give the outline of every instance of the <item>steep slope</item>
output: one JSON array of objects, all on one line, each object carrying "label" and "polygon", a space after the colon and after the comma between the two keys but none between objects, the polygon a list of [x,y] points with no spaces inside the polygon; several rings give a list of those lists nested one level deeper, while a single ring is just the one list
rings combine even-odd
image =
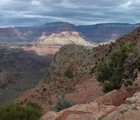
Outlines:
[{"label": "steep slope", "polygon": [[37,55],[35,52],[31,51],[29,51],[27,52],[20,48],[11,48],[8,46],[0,46],[0,86],[0,104],[7,103],[8,103],[15,100],[18,95],[22,92],[37,85],[42,78],[43,74],[44,74],[42,70],[47,68],[53,56],[52,55],[48,55],[44,57],[42,56]]},{"label": "steep slope", "polygon": [[69,79],[65,77],[60,77],[55,81],[49,81],[38,86],[34,88],[30,89],[22,94],[21,94],[17,100],[18,103],[23,104],[30,102],[38,103],[43,108],[44,112],[51,111],[49,110],[54,110],[54,107],[59,100],[60,99],[64,99],[73,101],[76,104],[86,103],[90,102],[94,100],[98,97],[104,94],[101,89],[100,85],[93,76],[82,76],[82,78],[78,77],[72,78],[74,79]]},{"label": "steep slope", "polygon": [[[99,47],[91,48],[79,46],[73,45],[69,45],[62,47],[58,53],[55,56],[49,67],[47,75],[48,76],[47,78],[52,75],[54,79],[56,77],[53,75],[59,75],[63,76],[65,75],[64,73],[68,70],[72,71],[75,76],[80,75],[88,73],[90,73],[91,68],[93,68],[97,63],[98,62],[108,58],[111,57],[112,54],[117,51],[118,48],[125,43],[129,42],[132,43],[132,48],[134,49],[138,49],[135,51],[139,51],[140,41],[140,28],[138,28],[131,33],[119,39],[114,43],[109,44],[100,46]],[[69,58],[70,55],[70,60]]]},{"label": "steep slope", "polygon": [[56,34],[54,33],[49,36],[43,35],[42,36],[38,38],[37,43],[41,44],[56,45],[62,45],[73,44],[87,46],[93,46],[97,45],[95,43],[93,44],[89,42],[77,32],[71,31],[72,32],[66,31],[64,32],[63,32]]}]

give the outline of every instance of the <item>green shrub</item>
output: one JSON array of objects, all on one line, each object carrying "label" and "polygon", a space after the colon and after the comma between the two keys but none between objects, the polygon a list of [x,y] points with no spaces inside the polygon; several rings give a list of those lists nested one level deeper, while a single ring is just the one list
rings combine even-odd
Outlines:
[{"label": "green shrub", "polygon": [[42,114],[42,111],[40,107],[35,104],[30,103],[26,105],[11,104],[3,106],[0,106],[0,120],[39,120]]},{"label": "green shrub", "polygon": [[28,106],[32,107],[37,110],[42,111],[42,109],[37,103],[29,102],[25,105]]},{"label": "green shrub", "polygon": [[56,105],[55,104],[54,110],[58,112],[62,110],[73,106],[75,104],[71,101],[67,100],[59,100]]}]

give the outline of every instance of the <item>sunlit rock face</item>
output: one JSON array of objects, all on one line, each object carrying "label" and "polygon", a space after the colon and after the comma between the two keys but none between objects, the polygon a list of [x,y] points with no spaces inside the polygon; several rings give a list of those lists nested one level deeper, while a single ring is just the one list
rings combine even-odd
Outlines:
[{"label": "sunlit rock face", "polygon": [[66,32],[56,33],[57,34],[54,33],[48,36],[44,34],[40,37],[39,37],[37,41],[39,41],[37,42],[41,44],[56,45],[64,45],[73,44],[87,46],[95,46],[98,44],[92,43],[91,43],[88,41],[82,36],[77,32],[71,31],[72,32],[68,31],[64,31]]}]

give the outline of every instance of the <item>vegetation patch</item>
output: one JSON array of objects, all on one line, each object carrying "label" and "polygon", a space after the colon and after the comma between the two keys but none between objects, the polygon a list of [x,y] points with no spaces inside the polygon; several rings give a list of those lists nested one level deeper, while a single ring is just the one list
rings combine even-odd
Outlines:
[{"label": "vegetation patch", "polygon": [[54,108],[54,110],[58,112],[62,110],[73,106],[74,104],[72,101],[68,100],[59,100],[56,104]]},{"label": "vegetation patch", "polygon": [[[134,47],[132,43],[128,42],[123,44],[119,47],[118,47],[116,51],[112,53],[110,57],[107,59],[103,59],[99,62],[97,64],[95,67],[96,68],[91,69],[92,71],[90,72],[94,72],[96,75],[98,81],[102,83],[103,89],[104,92],[108,92],[113,90],[115,89],[119,89],[122,85],[123,84],[127,85],[125,86],[131,85],[136,76],[134,73],[134,70],[139,68],[140,64],[140,59],[139,54],[135,48],[134,50]],[[130,81],[127,81],[128,80]]]},{"label": "vegetation patch", "polygon": [[42,111],[41,107],[34,103],[28,103],[25,105],[12,104],[1,106],[0,107],[0,119],[3,120],[38,120],[40,119],[42,115]]}]

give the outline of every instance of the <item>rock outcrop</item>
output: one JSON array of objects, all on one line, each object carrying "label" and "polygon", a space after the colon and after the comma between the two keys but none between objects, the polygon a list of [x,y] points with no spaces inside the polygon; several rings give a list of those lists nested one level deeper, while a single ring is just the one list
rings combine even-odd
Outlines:
[{"label": "rock outcrop", "polygon": [[[49,112],[40,119],[42,120],[95,120],[100,119],[107,115],[116,109],[118,107],[115,105],[119,105],[123,103],[124,103],[124,98],[125,100],[124,95],[126,94],[122,91],[113,91],[104,96],[102,96],[97,99],[93,102],[86,104],[79,104],[67,109],[61,111],[57,113],[55,112]],[[117,102],[112,102],[115,101]],[[108,104],[107,102],[108,100]]]},{"label": "rock outcrop", "polygon": [[73,44],[87,46],[97,46],[97,44],[93,43],[91,43],[88,41],[77,32],[73,31],[66,31],[64,32],[58,33],[54,33],[48,36],[44,34],[38,38],[37,43],[41,44],[56,45],[62,45]]},{"label": "rock outcrop", "polygon": [[126,100],[126,104],[124,104],[120,106],[113,112],[108,115],[107,116],[104,120],[139,120],[140,118],[140,92],[136,93],[132,96],[134,97],[128,98]]}]

